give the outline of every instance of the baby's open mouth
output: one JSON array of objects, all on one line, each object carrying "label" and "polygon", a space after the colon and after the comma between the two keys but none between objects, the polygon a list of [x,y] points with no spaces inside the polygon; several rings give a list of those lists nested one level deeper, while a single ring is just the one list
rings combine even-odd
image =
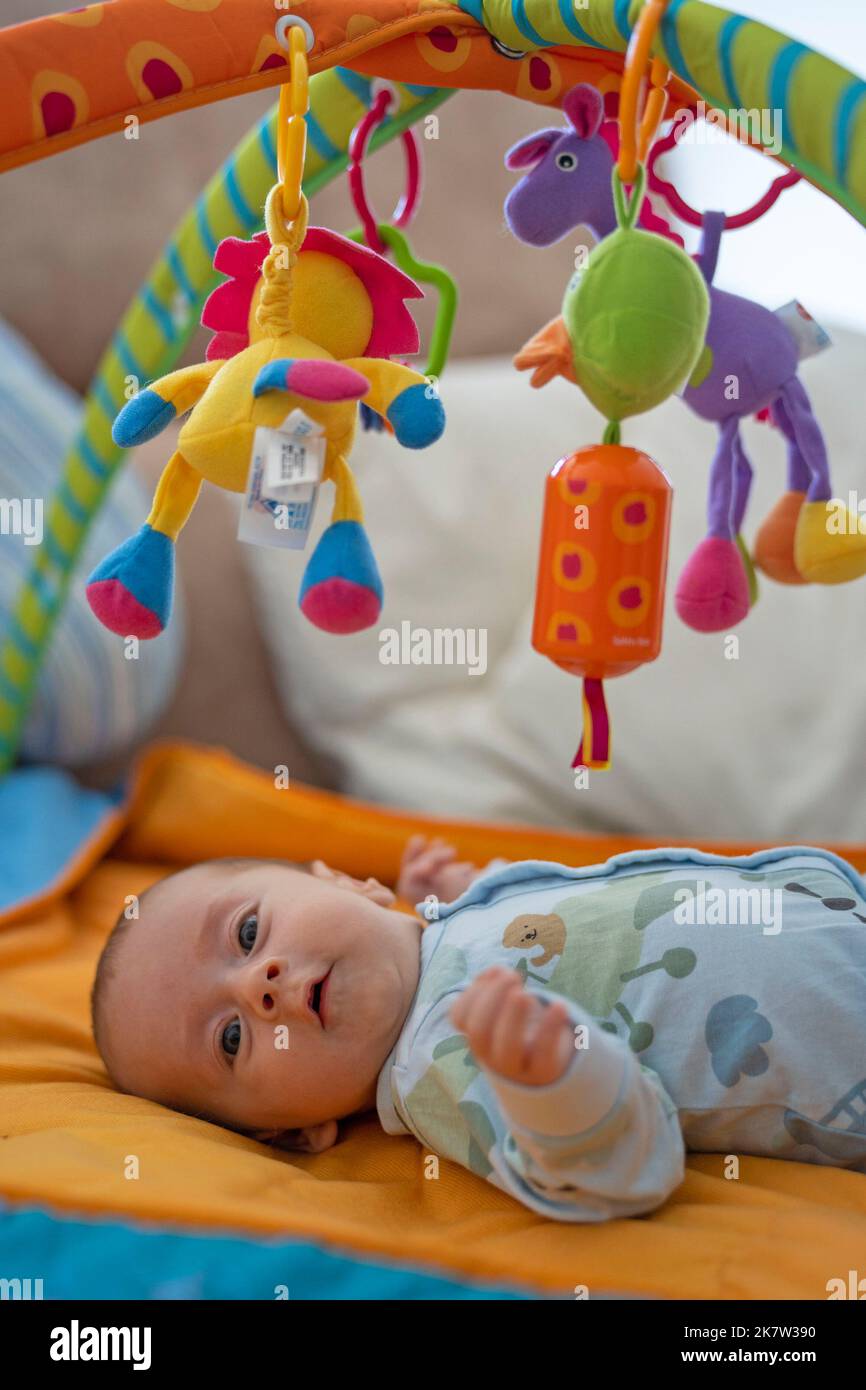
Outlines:
[{"label": "baby's open mouth", "polygon": [[322,1027],[326,1027],[326,993],[331,971],[330,969],[323,978],[311,985],[308,997],[308,1006],[319,1018]]}]

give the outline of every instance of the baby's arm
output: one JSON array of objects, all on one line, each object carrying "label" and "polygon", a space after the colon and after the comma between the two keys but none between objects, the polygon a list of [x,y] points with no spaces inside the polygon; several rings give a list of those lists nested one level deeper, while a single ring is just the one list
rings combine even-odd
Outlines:
[{"label": "baby's arm", "polygon": [[431,896],[443,903],[451,902],[462,894],[479,875],[487,869],[505,865],[506,860],[492,860],[484,869],[469,861],[457,861],[457,850],[440,839],[428,840],[423,835],[413,835],[408,842],[403,857],[397,885],[397,896],[413,905]]},{"label": "baby's arm", "polygon": [[641,1066],[625,1043],[605,1032],[570,1002],[527,992],[517,972],[494,966],[477,977],[451,1008],[452,1023],[466,1035],[472,1055],[486,1073],[509,1129],[502,1149],[508,1169],[503,1186],[560,1219],[594,1221],[643,1214],[661,1205],[683,1179],[684,1145],[676,1110],[654,1073]]}]

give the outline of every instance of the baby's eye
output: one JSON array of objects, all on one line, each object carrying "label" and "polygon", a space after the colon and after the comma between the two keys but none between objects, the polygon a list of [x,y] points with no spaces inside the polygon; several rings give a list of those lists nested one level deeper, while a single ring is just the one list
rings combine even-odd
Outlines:
[{"label": "baby's eye", "polygon": [[221,1045],[225,1054],[231,1057],[235,1057],[239,1050],[241,1035],[241,1025],[239,1020],[235,1019],[228,1025],[224,1028],[221,1039]]},{"label": "baby's eye", "polygon": [[247,953],[252,950],[256,940],[258,926],[257,917],[254,915],[250,915],[243,920],[238,930],[238,940],[242,949]]}]

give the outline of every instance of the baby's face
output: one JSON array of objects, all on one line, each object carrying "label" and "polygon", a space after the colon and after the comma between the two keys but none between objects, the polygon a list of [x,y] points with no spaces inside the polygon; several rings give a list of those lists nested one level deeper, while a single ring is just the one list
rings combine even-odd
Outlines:
[{"label": "baby's face", "polygon": [[251,1131],[305,1130],[311,1147],[323,1147],[335,1137],[337,1119],[374,1105],[376,1077],[399,1033],[418,983],[420,924],[408,915],[391,909],[392,893],[369,880],[367,885],[335,873],[317,861],[312,876],[290,866],[250,861],[248,865],[202,864],[156,886],[142,904],[141,916],[119,944],[115,977],[106,983],[105,1016],[111,1070],[121,1087],[135,1094]]}]

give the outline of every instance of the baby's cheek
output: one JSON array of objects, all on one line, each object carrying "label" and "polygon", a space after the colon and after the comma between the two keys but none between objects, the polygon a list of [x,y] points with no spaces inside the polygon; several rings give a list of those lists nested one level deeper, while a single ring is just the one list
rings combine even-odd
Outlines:
[{"label": "baby's cheek", "polygon": [[327,1068],[310,1039],[304,1037],[304,1028],[276,1024],[264,1041],[256,1071],[249,1079],[249,1100],[256,1101],[273,1113],[274,1107],[290,1109],[296,1103],[303,1105],[310,1095],[316,1095],[327,1080]]}]

